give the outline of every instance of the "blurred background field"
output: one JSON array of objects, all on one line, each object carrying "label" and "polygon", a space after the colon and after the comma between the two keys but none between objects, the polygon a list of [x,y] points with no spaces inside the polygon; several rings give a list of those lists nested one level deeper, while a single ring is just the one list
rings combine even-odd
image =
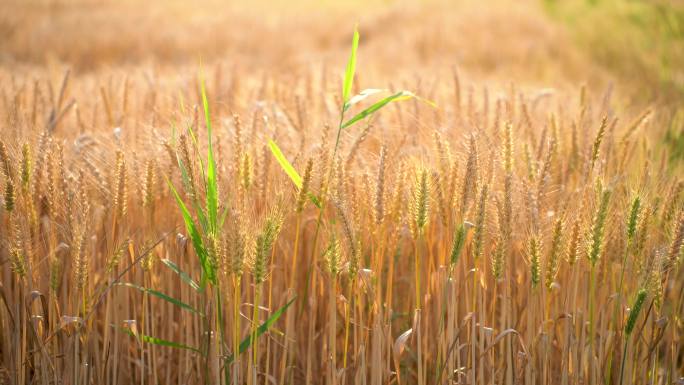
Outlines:
[{"label": "blurred background field", "polygon": [[248,67],[252,75],[267,72],[290,73],[294,77],[313,68],[330,67],[344,61],[348,46],[348,31],[357,21],[364,37],[359,65],[364,66],[364,76],[386,83],[391,79],[415,79],[419,73],[447,77],[455,65],[469,80],[504,85],[514,80],[519,85],[561,88],[582,83],[599,93],[611,88],[623,103],[641,107],[651,104],[667,106],[672,124],[664,139],[676,147],[684,143],[680,118],[675,117],[684,99],[684,3],[678,0],[628,1],[613,0],[595,1],[444,1],[440,0],[418,1],[220,1],[214,0],[186,1],[6,0],[0,4],[0,65],[7,78],[29,72],[33,76],[48,74],[57,79],[65,68],[73,69],[72,78],[129,73],[198,68],[200,60],[210,67],[217,63],[235,74]]}]

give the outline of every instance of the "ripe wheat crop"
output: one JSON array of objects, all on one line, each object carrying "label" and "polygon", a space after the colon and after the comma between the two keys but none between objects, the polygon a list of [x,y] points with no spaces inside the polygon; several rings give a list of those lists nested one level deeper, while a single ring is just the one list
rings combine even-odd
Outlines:
[{"label": "ripe wheat crop", "polygon": [[684,377],[684,268],[684,182],[679,165],[666,162],[665,149],[653,135],[665,121],[658,106],[630,107],[581,85],[554,92],[510,83],[474,84],[455,67],[447,74],[376,84],[374,76],[364,76],[364,35],[355,30],[346,61],[322,67],[310,66],[297,73],[253,73],[204,64],[163,76],[177,80],[159,81],[141,73],[104,79],[66,74],[60,79],[3,74],[0,131],[0,263],[0,382],[11,384],[564,384],[672,384]]}]

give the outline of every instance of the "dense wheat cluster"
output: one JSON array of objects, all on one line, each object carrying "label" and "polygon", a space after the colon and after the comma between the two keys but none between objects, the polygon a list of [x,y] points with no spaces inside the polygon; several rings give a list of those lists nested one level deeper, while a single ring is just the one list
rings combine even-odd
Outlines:
[{"label": "dense wheat cluster", "polygon": [[[684,182],[679,164],[667,162],[667,150],[659,141],[667,115],[656,105],[628,105],[607,90],[578,84],[549,90],[509,80],[480,82],[452,64],[430,74],[409,67],[404,75],[388,82],[361,49],[353,83],[343,84],[346,60],[296,66],[297,71],[251,71],[248,65],[229,66],[222,62],[121,72],[102,69],[81,73],[27,69],[1,72],[0,204],[0,382],[11,384],[565,384],[672,384],[684,376],[684,269]],[[343,124],[372,104],[404,88],[412,91],[350,125]],[[367,98],[349,103],[350,97],[370,87],[388,88],[388,93],[363,92]],[[346,56],[351,33],[343,33]]]}]

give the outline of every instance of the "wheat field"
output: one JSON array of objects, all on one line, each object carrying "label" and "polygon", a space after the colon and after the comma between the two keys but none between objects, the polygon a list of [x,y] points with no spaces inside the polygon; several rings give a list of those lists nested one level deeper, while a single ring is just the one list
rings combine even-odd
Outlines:
[{"label": "wheat field", "polygon": [[[684,122],[681,68],[665,71],[650,58],[625,66],[618,55],[628,49],[618,45],[598,55],[559,14],[570,12],[552,2],[384,1],[334,3],[259,1],[249,4],[206,0],[193,5],[175,1],[7,1],[0,5],[0,188],[0,384],[562,384],[680,384],[684,379]],[[682,65],[684,34],[678,28],[667,57]],[[609,24],[622,8],[618,1],[600,16]],[[662,41],[657,40],[643,56],[656,55]],[[671,20],[683,14],[664,8]]]}]

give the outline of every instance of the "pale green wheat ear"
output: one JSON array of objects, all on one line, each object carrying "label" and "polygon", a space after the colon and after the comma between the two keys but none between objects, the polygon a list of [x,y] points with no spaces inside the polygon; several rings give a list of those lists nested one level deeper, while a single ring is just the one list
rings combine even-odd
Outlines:
[{"label": "pale green wheat ear", "polygon": [[428,223],[429,219],[430,194],[431,186],[429,175],[429,171],[422,166],[418,171],[412,193],[411,201],[409,203],[411,214],[411,220],[410,225],[414,236],[418,236],[421,234]]},{"label": "pale green wheat ear", "polygon": [[534,288],[540,283],[541,279],[541,268],[540,264],[541,248],[541,241],[538,235],[534,233],[530,238],[528,242],[528,250],[530,262],[530,266],[531,278],[532,287]]},{"label": "pale green wheat ear", "polygon": [[635,234],[636,234],[637,226],[639,219],[641,207],[641,198],[637,195],[633,200],[628,218],[627,225],[627,237],[630,242],[633,241]]},{"label": "pale green wheat ear", "polygon": [[636,321],[642,308],[645,301],[647,295],[647,291],[643,288],[639,290],[639,291],[630,312],[627,322],[625,326],[625,334],[630,335],[633,331],[636,324]]},{"label": "pale green wheat ear", "polygon": [[450,255],[450,260],[452,265],[456,264],[460,257],[462,250],[464,246],[468,230],[473,226],[467,222],[462,222],[456,230],[454,234],[454,238],[452,243],[452,247]]},{"label": "pale green wheat ear", "polygon": [[587,256],[592,265],[595,265],[601,255],[603,246],[603,241],[605,233],[605,227],[611,195],[611,190],[607,189],[603,189],[600,195],[600,201],[599,206],[595,214],[591,230],[589,248]]}]

